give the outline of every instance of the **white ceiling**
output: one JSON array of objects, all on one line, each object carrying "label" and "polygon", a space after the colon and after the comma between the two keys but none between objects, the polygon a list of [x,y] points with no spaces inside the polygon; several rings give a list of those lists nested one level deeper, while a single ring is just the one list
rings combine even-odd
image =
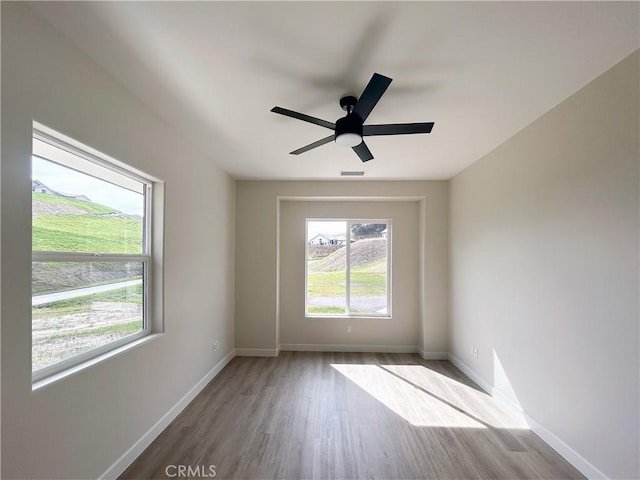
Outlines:
[{"label": "white ceiling", "polygon": [[[639,47],[639,2],[423,2],[419,3],[317,2],[40,2],[31,6],[158,114],[185,134],[193,143],[236,178],[286,179],[335,179],[341,170],[364,170],[368,179],[446,179],[473,163]],[[290,151],[326,136],[326,129],[269,112],[276,105],[333,121],[343,115],[337,101],[346,93],[359,95],[374,71],[395,79],[366,123],[436,122],[432,134],[366,138],[375,159],[363,165],[352,150],[331,143],[299,156],[288,155]]]}]

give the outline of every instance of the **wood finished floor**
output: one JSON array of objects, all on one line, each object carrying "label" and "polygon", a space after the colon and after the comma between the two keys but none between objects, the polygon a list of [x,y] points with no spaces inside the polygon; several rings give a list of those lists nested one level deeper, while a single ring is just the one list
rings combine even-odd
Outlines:
[{"label": "wood finished floor", "polygon": [[235,357],[224,369],[122,475],[123,479],[168,478],[177,471],[169,465],[189,465],[210,475],[209,465],[215,465],[216,479],[548,479],[585,478],[528,429],[525,424],[502,407],[447,361],[425,361],[413,354],[282,352],[278,358]]}]

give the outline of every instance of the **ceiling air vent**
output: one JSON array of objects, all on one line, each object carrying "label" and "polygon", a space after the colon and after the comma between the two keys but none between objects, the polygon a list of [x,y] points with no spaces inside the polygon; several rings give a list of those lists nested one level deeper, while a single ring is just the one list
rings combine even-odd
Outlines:
[{"label": "ceiling air vent", "polygon": [[364,171],[340,171],[340,175],[343,176],[362,176],[364,175]]}]

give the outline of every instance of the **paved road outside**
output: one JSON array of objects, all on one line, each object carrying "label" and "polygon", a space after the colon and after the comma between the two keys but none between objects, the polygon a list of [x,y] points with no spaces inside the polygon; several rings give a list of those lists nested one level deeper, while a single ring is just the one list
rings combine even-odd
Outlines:
[{"label": "paved road outside", "polygon": [[138,285],[142,283],[142,279],[128,281],[108,284],[71,290],[66,291],[40,295],[32,297],[32,306],[37,306],[50,303],[57,301],[70,299],[91,294],[100,293],[123,288]]},{"label": "paved road outside", "polygon": [[[351,297],[351,308],[354,310],[366,311],[380,313],[385,313],[387,300],[385,296],[368,296],[366,297]],[[308,299],[308,305],[327,306],[336,306],[345,308],[345,297],[316,296]]]}]

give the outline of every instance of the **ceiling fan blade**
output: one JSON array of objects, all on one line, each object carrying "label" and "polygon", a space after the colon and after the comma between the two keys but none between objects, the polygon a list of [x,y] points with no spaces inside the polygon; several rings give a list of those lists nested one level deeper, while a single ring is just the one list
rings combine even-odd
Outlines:
[{"label": "ceiling fan blade", "polygon": [[298,155],[306,152],[317,147],[327,144],[334,140],[334,134],[322,139],[300,148],[289,153],[293,155]]},{"label": "ceiling fan blade", "polygon": [[363,140],[359,145],[352,147],[352,148],[356,153],[358,155],[362,162],[366,162],[373,159],[374,157]]},{"label": "ceiling fan blade", "polygon": [[388,135],[416,134],[423,133],[430,133],[434,125],[434,122],[427,122],[423,123],[390,124],[374,125],[363,125],[363,136]]},{"label": "ceiling fan blade", "polygon": [[354,108],[354,112],[359,115],[362,120],[365,121],[392,81],[392,79],[377,73],[374,73],[359,99]]},{"label": "ceiling fan blade", "polygon": [[271,113],[272,112],[280,114],[304,121],[324,127],[335,131],[335,124],[321,119],[297,112],[280,107],[276,106],[271,109]]}]

